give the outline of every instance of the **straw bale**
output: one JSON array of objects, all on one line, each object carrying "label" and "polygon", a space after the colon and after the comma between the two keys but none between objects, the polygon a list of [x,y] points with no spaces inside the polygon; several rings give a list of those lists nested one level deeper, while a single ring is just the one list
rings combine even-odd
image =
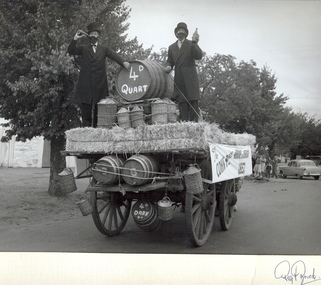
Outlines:
[{"label": "straw bale", "polygon": [[135,128],[136,139],[139,140],[143,140],[145,138],[146,126],[147,125],[142,125]]},{"label": "straw bale", "polygon": [[142,141],[125,141],[124,144],[124,150],[126,150],[128,152],[132,152],[139,153],[141,148],[142,143],[140,142]]},{"label": "straw bale", "polygon": [[130,141],[134,141],[139,139],[139,137],[138,137],[136,132],[134,128],[127,128],[129,129],[125,129],[124,134],[125,137],[128,142],[128,140]]},{"label": "straw bale", "polygon": [[70,151],[93,152],[130,152],[137,153],[143,151],[162,151],[189,148],[208,150],[208,143],[216,143],[232,145],[249,145],[254,149],[255,141],[255,136],[248,134],[237,134],[226,132],[220,129],[217,124],[211,124],[204,122],[197,123],[193,122],[175,122],[177,123],[138,126],[137,128],[131,128],[125,129],[115,125],[112,129],[98,128],[78,128],[66,131],[66,135],[67,141],[66,146],[66,150]]},{"label": "straw bale", "polygon": [[81,142],[67,141],[66,146],[66,150],[70,151],[83,152],[90,153],[103,152],[108,153],[106,152],[111,152],[113,149],[113,143],[93,142]]},{"label": "straw bale", "polygon": [[161,139],[163,137],[164,133],[164,129],[162,124],[156,124],[152,125],[148,125],[146,128],[146,130],[144,139],[149,140],[154,140]]},{"label": "straw bale", "polygon": [[113,139],[113,133],[110,129],[102,128],[95,128],[87,127],[85,128],[77,128],[66,131],[66,136],[67,140],[72,141],[78,141],[76,142],[82,141],[86,142],[91,141],[108,141]]},{"label": "straw bale", "polygon": [[173,139],[177,138],[178,134],[177,128],[179,124],[175,123],[169,123],[168,125],[167,123],[167,128],[164,130],[166,130],[164,134],[164,138],[169,139]]},{"label": "straw bale", "polygon": [[113,147],[113,152],[117,153],[118,152],[122,152],[126,151],[125,147],[125,143],[127,142],[124,141],[116,141],[118,142],[114,142]]},{"label": "straw bale", "polygon": [[124,141],[126,138],[125,134],[126,130],[125,128],[122,128],[118,126],[113,127],[111,130],[110,130],[112,134],[112,136],[110,140],[111,140],[115,142],[122,141]]}]

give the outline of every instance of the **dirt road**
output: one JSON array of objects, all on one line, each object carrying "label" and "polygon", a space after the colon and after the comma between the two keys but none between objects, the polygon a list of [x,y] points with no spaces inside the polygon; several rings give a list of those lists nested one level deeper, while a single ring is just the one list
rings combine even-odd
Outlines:
[{"label": "dirt road", "polygon": [[192,248],[186,236],[184,214],[177,209],[172,220],[164,223],[156,232],[148,233],[142,231],[136,226],[131,217],[121,234],[112,238],[107,238],[96,229],[91,216],[83,217],[76,204],[84,195],[88,180],[76,180],[78,190],[63,197],[51,197],[47,192],[49,177],[49,169],[1,169],[0,202],[0,251],[73,252],[140,253],[196,253],[219,254],[300,254],[321,255],[321,249],[320,239],[321,233],[321,210],[320,206],[321,196],[321,182],[310,179],[299,180],[295,179],[272,179],[264,181],[245,180],[242,188],[238,195],[237,211],[231,229],[227,232],[221,230],[218,219],[215,220],[213,232],[205,246],[198,248]]},{"label": "dirt road", "polygon": [[[63,284],[165,284],[196,284],[213,284],[214,279],[220,278],[217,284],[284,284],[286,280],[274,278],[275,267],[284,260],[288,260],[292,264],[301,259],[306,267],[306,273],[315,273],[314,285],[321,282],[321,246],[320,242],[321,230],[321,182],[313,179],[272,179],[267,182],[257,182],[246,179],[238,196],[238,208],[230,231],[222,231],[217,218],[212,233],[206,244],[198,249],[191,246],[186,236],[184,214],[176,210],[172,220],[163,224],[156,232],[148,233],[141,231],[133,222],[131,216],[124,230],[117,236],[109,238],[99,233],[90,216],[83,217],[76,204],[81,198],[89,181],[77,180],[78,190],[63,197],[53,197],[48,195],[49,169],[16,169],[0,168],[0,249],[1,253],[0,284]],[[301,279],[291,284],[306,284]]]}]

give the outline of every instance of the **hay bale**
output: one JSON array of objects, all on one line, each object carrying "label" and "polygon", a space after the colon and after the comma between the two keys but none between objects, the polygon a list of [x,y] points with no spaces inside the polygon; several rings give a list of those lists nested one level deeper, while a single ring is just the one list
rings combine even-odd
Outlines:
[{"label": "hay bale", "polygon": [[122,128],[116,125],[112,129],[100,128],[78,128],[66,131],[66,136],[67,140],[66,147],[66,151],[95,152],[131,152],[136,153],[144,151],[160,151],[190,149],[197,149],[208,150],[208,143],[215,143],[233,145],[250,145],[254,150],[255,142],[255,136],[248,134],[238,134],[222,131],[217,124],[211,124],[204,122],[197,123],[193,122],[177,122],[168,124],[138,126],[137,128]]}]

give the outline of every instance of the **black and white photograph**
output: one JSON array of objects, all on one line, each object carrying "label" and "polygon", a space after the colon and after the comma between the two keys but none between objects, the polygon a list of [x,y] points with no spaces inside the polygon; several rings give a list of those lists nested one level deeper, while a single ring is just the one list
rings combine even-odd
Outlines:
[{"label": "black and white photograph", "polygon": [[321,1],[191,0],[154,1],[140,0],[8,0],[0,2],[0,237],[0,284],[140,284],[321,284],[321,79]]}]

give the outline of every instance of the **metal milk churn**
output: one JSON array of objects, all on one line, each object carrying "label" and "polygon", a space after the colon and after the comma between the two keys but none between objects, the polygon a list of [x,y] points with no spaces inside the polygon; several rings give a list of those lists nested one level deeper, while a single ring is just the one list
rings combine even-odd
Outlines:
[{"label": "metal milk churn", "polygon": [[158,216],[160,220],[164,221],[168,221],[172,219],[173,213],[173,208],[172,203],[169,197],[166,196],[162,198],[164,199],[158,201]]}]

